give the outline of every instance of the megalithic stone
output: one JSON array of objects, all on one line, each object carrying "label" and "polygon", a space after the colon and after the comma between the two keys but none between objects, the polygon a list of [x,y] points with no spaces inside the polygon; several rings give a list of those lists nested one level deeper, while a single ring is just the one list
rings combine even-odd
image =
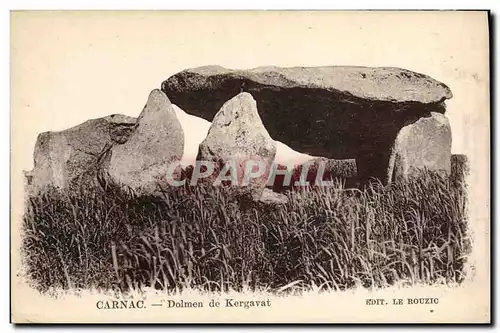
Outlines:
[{"label": "megalithic stone", "polygon": [[182,158],[184,147],[184,135],[183,130],[170,101],[164,93],[155,88],[150,94],[148,100],[137,121],[135,128],[126,143],[114,145],[107,160],[103,167],[109,176],[113,183],[130,187],[140,194],[153,194],[158,190],[158,186],[169,186],[169,178],[168,169],[171,163],[176,163]]},{"label": "megalithic stone", "polygon": [[[213,176],[207,180],[215,183],[221,172],[227,171],[230,177],[231,171],[236,179],[231,185],[235,186],[240,195],[250,197],[254,200],[259,200],[266,186],[268,176],[276,154],[276,143],[270,136],[263,124],[258,114],[256,102],[249,93],[241,93],[223,104],[220,110],[215,116],[205,139],[199,146],[197,161],[207,161],[215,164]],[[252,170],[256,172],[260,162],[263,175],[245,179],[245,174],[249,175]]]},{"label": "megalithic stone", "polygon": [[401,68],[387,67],[332,66],[316,67],[262,67],[246,70],[234,70],[216,66],[205,66],[182,71],[172,76],[162,83],[162,89],[174,103],[188,113],[211,121],[224,103],[243,91],[251,94],[256,101],[258,113],[271,137],[302,153],[333,159],[356,159],[358,175],[362,183],[373,177],[387,182],[390,153],[398,134],[402,128],[432,113],[445,113],[445,99],[452,98],[452,93],[446,85],[426,75]]},{"label": "megalithic stone", "polygon": [[107,148],[118,142],[126,142],[136,122],[136,118],[126,116],[118,114],[114,114],[103,118],[91,119],[79,125],[62,131],[40,133],[37,139],[34,151],[34,168],[29,174],[28,192],[33,193],[43,191],[49,187],[64,189],[72,185],[92,182],[98,170],[100,157]]},{"label": "megalithic stone", "polygon": [[427,117],[422,117],[413,123],[403,127],[399,132],[395,140],[390,157],[388,172],[387,176],[388,182],[395,180],[406,180],[413,176],[419,175],[423,170],[427,170],[440,173],[444,175],[450,175],[451,169],[451,147],[452,141],[451,128],[447,117],[442,114],[433,112]]}]

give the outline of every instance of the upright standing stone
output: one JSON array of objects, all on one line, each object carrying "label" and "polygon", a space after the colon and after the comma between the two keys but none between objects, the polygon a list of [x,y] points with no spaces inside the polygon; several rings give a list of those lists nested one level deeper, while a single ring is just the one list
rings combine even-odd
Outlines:
[{"label": "upright standing stone", "polygon": [[150,93],[147,103],[137,120],[136,127],[126,143],[115,145],[111,150],[109,159],[104,168],[113,182],[119,184],[128,186],[140,194],[152,194],[158,189],[158,185],[168,185],[167,174],[170,163],[176,163],[182,158],[184,146],[184,134],[171,103],[164,93],[156,89]]},{"label": "upright standing stone", "polygon": [[[241,93],[226,102],[215,116],[206,138],[200,145],[197,160],[214,162],[216,171],[210,181],[215,181],[221,171],[226,170],[230,173],[236,171],[237,184],[231,184],[241,186],[239,194],[251,196],[255,201],[260,198],[266,185],[269,172],[276,153],[276,143],[270,136],[263,124],[258,114],[256,102],[249,93]],[[255,178],[247,178],[248,184],[244,183],[244,175],[249,161],[260,163],[266,168],[262,176]],[[236,167],[234,171],[229,169],[231,164]],[[247,171],[258,171],[257,166]]]},{"label": "upright standing stone", "polygon": [[389,180],[405,180],[412,176],[415,176],[424,170],[439,172],[445,175],[449,175],[451,170],[451,128],[447,117],[439,113],[432,112],[429,117],[424,117],[419,119],[415,122],[403,127],[397,135],[392,152],[387,176]]}]

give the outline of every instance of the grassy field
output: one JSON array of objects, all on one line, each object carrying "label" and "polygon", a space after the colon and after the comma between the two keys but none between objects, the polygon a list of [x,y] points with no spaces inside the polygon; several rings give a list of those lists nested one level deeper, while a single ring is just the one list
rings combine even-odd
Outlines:
[{"label": "grassy field", "polygon": [[386,187],[374,183],[362,190],[344,189],[341,183],[334,187],[285,192],[289,200],[285,206],[266,206],[262,204],[241,205],[228,196],[230,189],[205,187],[181,188],[164,192],[163,199],[137,197],[130,192],[117,190],[99,191],[82,189],[64,192],[54,191],[28,199],[23,224],[23,255],[26,271],[34,287],[43,292],[53,289],[84,288],[99,288],[125,291],[146,286],[175,290],[190,287],[213,291],[247,288],[274,291],[289,287],[295,289],[318,287],[323,290],[341,290],[355,286],[382,287],[403,281],[410,283],[433,283],[462,282],[463,268],[470,246],[467,230],[465,186],[462,175],[465,162],[455,159],[452,177],[444,178],[429,172],[406,183],[395,183]]}]

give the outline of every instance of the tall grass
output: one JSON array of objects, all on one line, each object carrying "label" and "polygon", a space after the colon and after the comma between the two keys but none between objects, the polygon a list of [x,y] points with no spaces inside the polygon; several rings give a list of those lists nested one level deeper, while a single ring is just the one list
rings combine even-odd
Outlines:
[{"label": "tall grass", "polygon": [[283,290],[287,287],[342,290],[357,285],[368,287],[385,287],[403,281],[407,283],[434,283],[461,282],[464,277],[463,268],[470,246],[467,230],[465,184],[458,170],[451,179],[427,172],[418,178],[384,187],[374,182],[363,190],[345,188],[339,183],[334,187],[307,189],[295,192],[286,192],[288,203],[281,206],[271,206],[258,203],[243,205],[231,199],[230,189],[201,186],[164,190],[161,198],[139,197],[128,191],[105,191],[82,189],[63,192],[54,189],[44,194],[29,198],[24,218],[23,256],[27,273],[36,289],[44,291],[54,288],[98,288],[125,291],[145,286],[173,290],[190,287],[213,291],[250,289]]}]

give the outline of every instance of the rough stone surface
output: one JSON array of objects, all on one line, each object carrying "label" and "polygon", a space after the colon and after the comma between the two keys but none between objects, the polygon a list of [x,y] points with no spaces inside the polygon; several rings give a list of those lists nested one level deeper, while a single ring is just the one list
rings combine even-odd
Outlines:
[{"label": "rough stone surface", "polygon": [[92,119],[69,129],[57,132],[44,132],[38,136],[34,151],[34,167],[32,171],[26,173],[29,191],[37,191],[42,190],[49,186],[60,188],[65,188],[73,184],[77,184],[88,181],[94,177],[98,168],[99,160],[114,142],[125,142],[130,135],[136,121],[135,118],[122,115],[111,115],[103,118]]},{"label": "rough stone surface", "polygon": [[467,176],[469,176],[470,172],[470,168],[469,161],[467,156],[463,154],[453,154],[451,157],[451,178],[456,181],[459,182],[463,182],[465,181]]},{"label": "rough stone surface", "polygon": [[451,128],[447,117],[439,113],[431,113],[430,117],[421,118],[415,122],[402,128],[396,138],[392,152],[387,176],[389,180],[405,180],[412,176],[418,175],[422,170],[426,169],[432,171],[441,172],[446,175],[449,175],[451,171]]},{"label": "rough stone surface", "polygon": [[184,146],[184,133],[168,98],[164,93],[156,89],[151,92],[146,105],[137,120],[136,125],[128,140],[124,143],[113,146],[103,168],[114,184],[126,185],[140,194],[153,194],[159,186],[168,185],[167,178],[167,170],[171,163],[175,163],[182,158]]},{"label": "rough stone surface", "polygon": [[218,66],[205,66],[186,70],[168,79],[163,86],[166,90],[179,91],[187,87],[191,90],[196,89],[204,89],[210,85],[216,88],[227,80],[235,79],[240,80],[243,84],[250,81],[260,85],[287,89],[296,87],[303,88],[328,90],[333,92],[344,93],[363,99],[378,101],[411,102],[431,103],[438,102],[444,99],[451,98],[452,94],[447,86],[425,75],[404,69],[391,67],[384,67],[374,68],[358,66],[291,67],[286,68],[273,66],[262,67],[246,70],[238,70],[228,69]]},{"label": "rough stone surface", "polygon": [[314,156],[320,156],[333,159],[357,159],[360,180],[372,177],[384,178],[387,173],[391,148],[397,135],[401,128],[432,112],[445,113],[444,101],[452,97],[450,89],[445,85],[425,75],[398,68],[336,67],[297,67],[293,68],[265,67],[248,70],[230,70],[215,65],[182,71],[163,82],[162,89],[176,105],[191,114],[211,121],[223,103],[241,92],[249,92],[255,98],[260,118],[273,139],[284,143],[296,151]]},{"label": "rough stone surface", "polygon": [[265,188],[262,194],[262,195],[258,201],[261,203],[268,205],[283,205],[287,203],[288,202],[288,198],[284,195],[279,193],[273,192],[272,190]]},{"label": "rough stone surface", "polygon": [[[260,198],[266,185],[268,174],[276,153],[276,142],[270,137],[259,116],[255,100],[249,93],[241,93],[224,104],[214,118],[205,140],[200,144],[197,161],[211,161],[215,163],[215,171],[210,181],[214,181],[224,169],[224,165],[228,166],[233,162],[236,169],[237,183],[241,188],[238,194],[251,196],[255,201]],[[244,176],[246,164],[249,160],[261,162],[267,169],[261,177],[248,179],[248,183],[244,183]]]}]

